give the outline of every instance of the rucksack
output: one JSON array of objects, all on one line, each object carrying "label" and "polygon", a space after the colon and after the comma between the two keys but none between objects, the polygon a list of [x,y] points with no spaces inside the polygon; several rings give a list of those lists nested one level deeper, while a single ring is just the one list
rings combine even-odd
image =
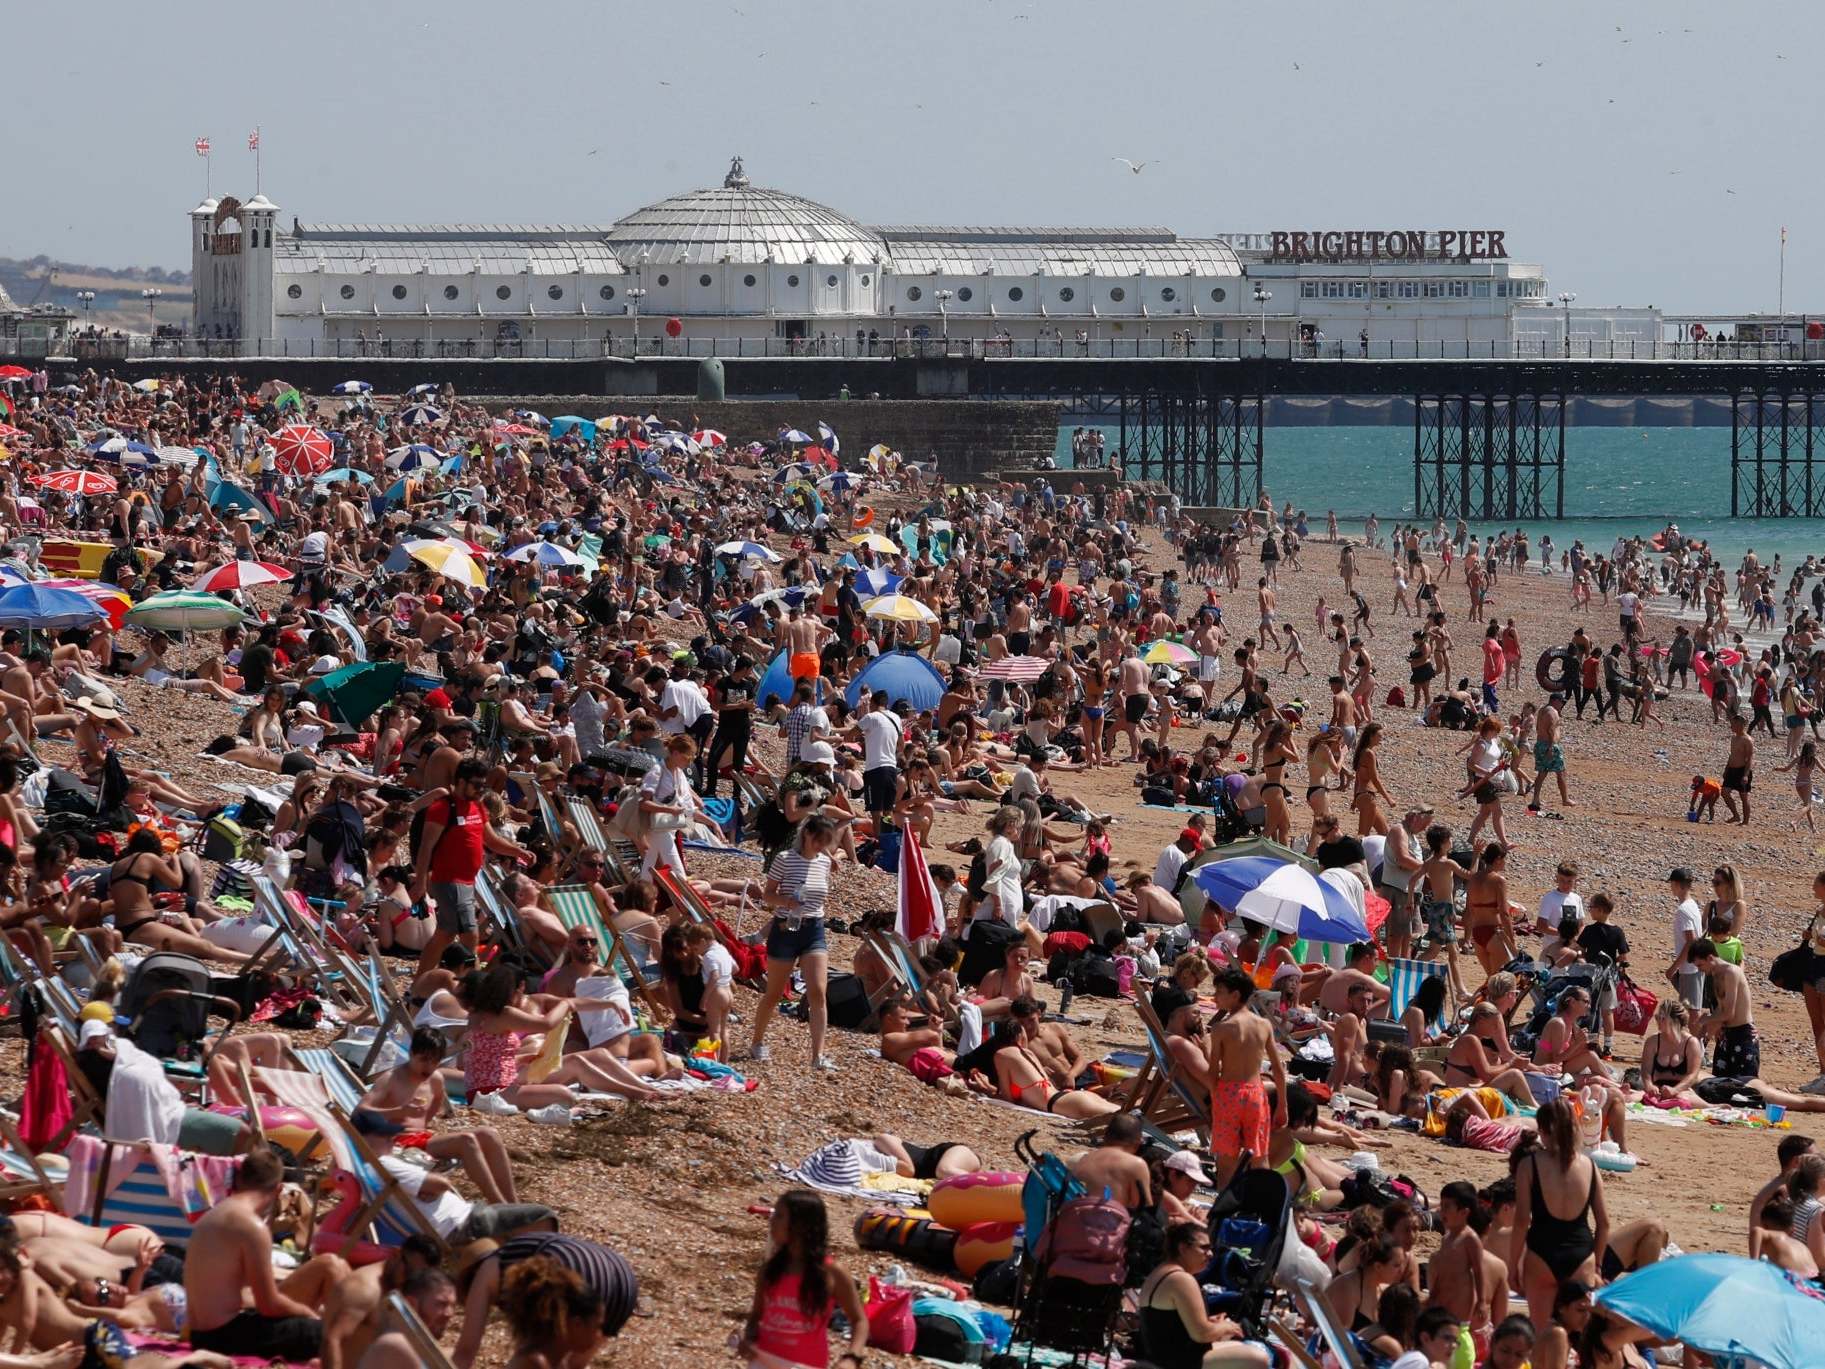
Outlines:
[{"label": "rucksack", "polygon": [[1047,1274],[1094,1286],[1118,1286],[1125,1282],[1127,1241],[1131,1219],[1126,1207],[1112,1199],[1084,1196],[1064,1202],[1040,1239],[1035,1254]]},{"label": "rucksack", "polygon": [[920,1358],[935,1360],[950,1364],[980,1364],[989,1352],[989,1343],[979,1323],[967,1312],[948,1299],[922,1298],[913,1303],[912,1309],[916,1332],[916,1340],[913,1353]]},{"label": "rucksack", "polygon": [[1117,998],[1121,996],[1121,984],[1119,968],[1115,959],[1094,949],[1070,966],[1070,976],[1075,992],[1080,995],[1105,998]]}]

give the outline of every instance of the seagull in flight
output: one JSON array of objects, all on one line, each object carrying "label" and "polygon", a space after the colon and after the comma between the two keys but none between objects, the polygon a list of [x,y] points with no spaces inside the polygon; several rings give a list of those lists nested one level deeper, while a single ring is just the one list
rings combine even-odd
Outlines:
[{"label": "seagull in flight", "polygon": [[1112,157],[1112,159],[1123,164],[1134,174],[1139,175],[1147,165],[1151,164],[1151,161],[1135,162],[1123,157]]}]

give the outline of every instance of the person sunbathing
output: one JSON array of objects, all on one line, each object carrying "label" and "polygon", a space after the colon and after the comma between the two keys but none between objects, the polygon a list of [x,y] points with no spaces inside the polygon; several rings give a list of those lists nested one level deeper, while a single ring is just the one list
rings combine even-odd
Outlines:
[{"label": "person sunbathing", "polygon": [[[420,1028],[412,1035],[407,1062],[379,1076],[358,1106],[414,1131],[429,1131],[432,1122],[453,1116],[441,1071],[445,1049],[443,1037],[436,1031]],[[518,1202],[517,1189],[511,1160],[497,1132],[492,1127],[466,1122],[463,1130],[430,1135],[419,1147],[438,1161],[456,1161],[490,1204]]]},{"label": "person sunbathing", "polygon": [[152,889],[155,883],[176,891],[185,879],[176,857],[165,855],[163,836],[154,828],[142,827],[129,838],[125,854],[110,869],[107,898],[101,905],[104,913],[113,915],[115,931],[125,940],[160,951],[169,951],[240,967],[253,958],[248,954],[218,946],[200,934],[197,926],[179,911],[185,899],[181,893],[161,894],[157,897],[178,905],[164,910],[155,905]]},{"label": "person sunbathing", "polygon": [[539,1081],[521,1081],[522,1059],[535,1056],[540,1045],[525,1043],[528,1036],[540,1037],[559,1026],[571,1009],[607,1010],[608,1004],[573,999],[561,1001],[537,1014],[524,1006],[524,993],[513,970],[499,963],[488,970],[475,972],[466,978],[458,996],[470,1013],[470,1028],[464,1060],[465,1089],[471,1098],[498,1093],[505,1102],[517,1108],[536,1108],[557,1104],[569,1107],[577,1101],[570,1085],[649,1102],[665,1096],[648,1086],[619,1061],[594,1053],[563,1057],[556,1068]]},{"label": "person sunbathing", "polygon": [[1105,1116],[1122,1111],[1119,1103],[1080,1089],[1058,1090],[1052,1083],[1032,1045],[1041,1021],[1040,1006],[1030,997],[1016,999],[1010,1007],[1008,1020],[998,1030],[994,1062],[998,1097],[1021,1106],[1079,1120]]},{"label": "person sunbathing", "polygon": [[628,989],[615,966],[602,963],[604,950],[595,931],[587,927],[570,928],[565,954],[541,981],[536,1003],[551,997],[605,1002],[607,1010],[579,1013],[573,1018],[566,1053],[601,1051],[626,1064],[633,1074],[643,1077],[680,1078],[684,1071],[683,1061],[665,1054],[659,1035],[638,1030],[631,1010]]},{"label": "person sunbathing", "polygon": [[1466,1029],[1453,1044],[1445,1060],[1444,1081],[1447,1086],[1472,1088],[1483,1086],[1494,1088],[1526,1107],[1536,1107],[1536,1099],[1523,1066],[1527,1063],[1519,1057],[1503,1055],[1495,1040],[1501,1021],[1501,1011],[1495,1003],[1483,1002],[1473,1008]]}]

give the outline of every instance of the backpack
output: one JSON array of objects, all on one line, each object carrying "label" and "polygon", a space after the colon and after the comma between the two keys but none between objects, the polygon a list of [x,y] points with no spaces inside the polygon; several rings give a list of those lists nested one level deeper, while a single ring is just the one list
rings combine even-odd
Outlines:
[{"label": "backpack", "polygon": [[918,1357],[953,1364],[980,1364],[989,1352],[989,1342],[980,1324],[952,1300],[936,1298],[920,1298],[911,1305],[917,1338],[912,1352]]},{"label": "backpack", "polygon": [[1119,968],[1114,958],[1094,948],[1070,966],[1070,977],[1076,994],[1104,998],[1121,998],[1121,981]]},{"label": "backpack", "polygon": [[1131,1218],[1125,1206],[1111,1199],[1086,1196],[1065,1201],[1040,1239],[1035,1253],[1047,1274],[1094,1286],[1118,1286],[1124,1283],[1127,1270],[1126,1250]]}]

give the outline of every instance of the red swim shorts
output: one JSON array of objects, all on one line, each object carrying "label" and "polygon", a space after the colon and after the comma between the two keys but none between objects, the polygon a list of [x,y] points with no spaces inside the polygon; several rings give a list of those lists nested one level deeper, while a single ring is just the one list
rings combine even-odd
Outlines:
[{"label": "red swim shorts", "polygon": [[1215,1081],[1212,1092],[1211,1150],[1213,1154],[1226,1157],[1240,1157],[1245,1151],[1259,1158],[1268,1154],[1271,1115],[1264,1088],[1259,1079],[1243,1081]]}]

